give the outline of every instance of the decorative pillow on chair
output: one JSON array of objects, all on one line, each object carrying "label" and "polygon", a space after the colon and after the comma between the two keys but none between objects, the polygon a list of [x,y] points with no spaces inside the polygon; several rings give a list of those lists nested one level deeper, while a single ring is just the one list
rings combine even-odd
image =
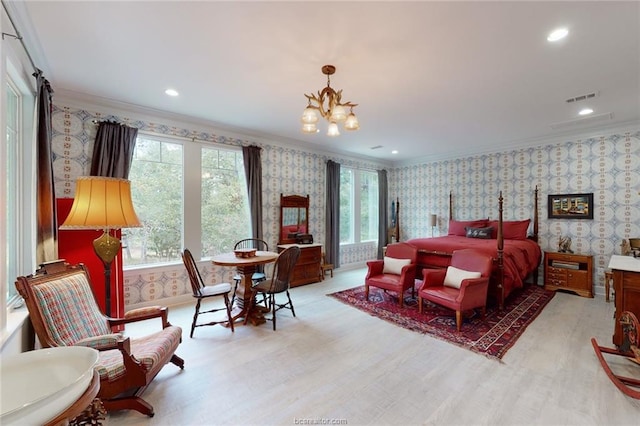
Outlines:
[{"label": "decorative pillow on chair", "polygon": [[401,275],[402,269],[405,266],[411,263],[411,259],[398,259],[384,256],[384,262],[383,273],[395,274],[396,275]]},{"label": "decorative pillow on chair", "polygon": [[445,286],[460,289],[461,283],[464,279],[473,279],[482,277],[480,272],[473,272],[460,269],[452,266],[448,266],[446,274],[443,285]]},{"label": "decorative pillow on chair", "polygon": [[492,227],[477,228],[473,227],[466,227],[466,237],[471,238],[488,239],[492,239],[493,229]]}]

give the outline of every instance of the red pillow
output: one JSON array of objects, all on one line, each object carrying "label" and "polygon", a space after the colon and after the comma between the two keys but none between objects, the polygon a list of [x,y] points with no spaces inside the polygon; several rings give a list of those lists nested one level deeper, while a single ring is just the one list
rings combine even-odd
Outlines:
[{"label": "red pillow", "polygon": [[[527,239],[527,232],[530,222],[530,218],[525,220],[517,221],[503,221],[503,239],[511,239],[522,240]],[[497,238],[498,221],[490,221],[488,225],[494,227],[493,234],[492,238]]]},{"label": "red pillow", "polygon": [[487,226],[487,219],[480,219],[482,220],[466,221],[458,221],[450,220],[449,222],[448,235],[466,236],[466,227],[482,228]]}]

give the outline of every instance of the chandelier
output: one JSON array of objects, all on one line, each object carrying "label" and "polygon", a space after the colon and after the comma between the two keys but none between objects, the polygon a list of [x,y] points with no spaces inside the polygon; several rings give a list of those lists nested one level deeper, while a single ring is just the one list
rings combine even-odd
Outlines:
[{"label": "chandelier", "polygon": [[[302,119],[302,131],[305,133],[314,133],[318,132],[317,123],[319,119],[318,113],[329,122],[327,136],[339,136],[338,123],[343,123],[345,130],[359,130],[359,125],[358,120],[352,109],[358,105],[350,102],[341,102],[342,94],[342,90],[335,91],[330,85],[330,76],[334,74],[336,70],[335,66],[331,65],[324,65],[322,69],[323,74],[327,75],[327,86],[316,94],[304,94],[308,100],[308,104],[303,112]],[[348,106],[349,114],[345,113]]]}]

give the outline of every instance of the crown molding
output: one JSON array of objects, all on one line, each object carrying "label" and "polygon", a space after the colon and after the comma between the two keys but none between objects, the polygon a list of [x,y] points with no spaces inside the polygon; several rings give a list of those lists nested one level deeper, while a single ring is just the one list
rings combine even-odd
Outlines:
[{"label": "crown molding", "polygon": [[186,129],[197,132],[203,132],[240,140],[243,145],[256,144],[263,144],[307,151],[331,159],[338,158],[360,163],[368,163],[374,168],[389,168],[393,163],[375,158],[364,156],[356,156],[346,152],[318,149],[315,145],[302,141],[274,135],[255,132],[248,129],[229,126],[221,123],[156,109],[141,106],[89,94],[72,91],[65,89],[56,89],[53,98],[55,104],[77,109],[90,110],[101,114],[122,116],[129,119],[155,123]]},{"label": "crown molding", "polygon": [[589,129],[584,129],[580,131],[563,132],[549,137],[535,138],[531,138],[516,140],[510,143],[501,144],[499,148],[473,151],[458,152],[441,155],[423,157],[402,161],[394,162],[392,167],[397,168],[420,164],[474,157],[483,155],[500,153],[510,151],[515,151],[521,149],[549,145],[553,145],[575,141],[609,136],[615,134],[621,134],[629,132],[640,132],[640,120],[632,120],[625,122],[603,126],[595,126]]}]

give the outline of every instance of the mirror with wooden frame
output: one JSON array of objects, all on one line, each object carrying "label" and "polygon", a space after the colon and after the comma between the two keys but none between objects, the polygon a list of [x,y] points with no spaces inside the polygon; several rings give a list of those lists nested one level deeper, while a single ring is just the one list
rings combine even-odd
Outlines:
[{"label": "mirror with wooden frame", "polygon": [[298,235],[310,233],[308,227],[309,195],[305,196],[293,195],[285,196],[281,193],[280,210],[280,223],[279,244],[292,244],[297,242]]}]

